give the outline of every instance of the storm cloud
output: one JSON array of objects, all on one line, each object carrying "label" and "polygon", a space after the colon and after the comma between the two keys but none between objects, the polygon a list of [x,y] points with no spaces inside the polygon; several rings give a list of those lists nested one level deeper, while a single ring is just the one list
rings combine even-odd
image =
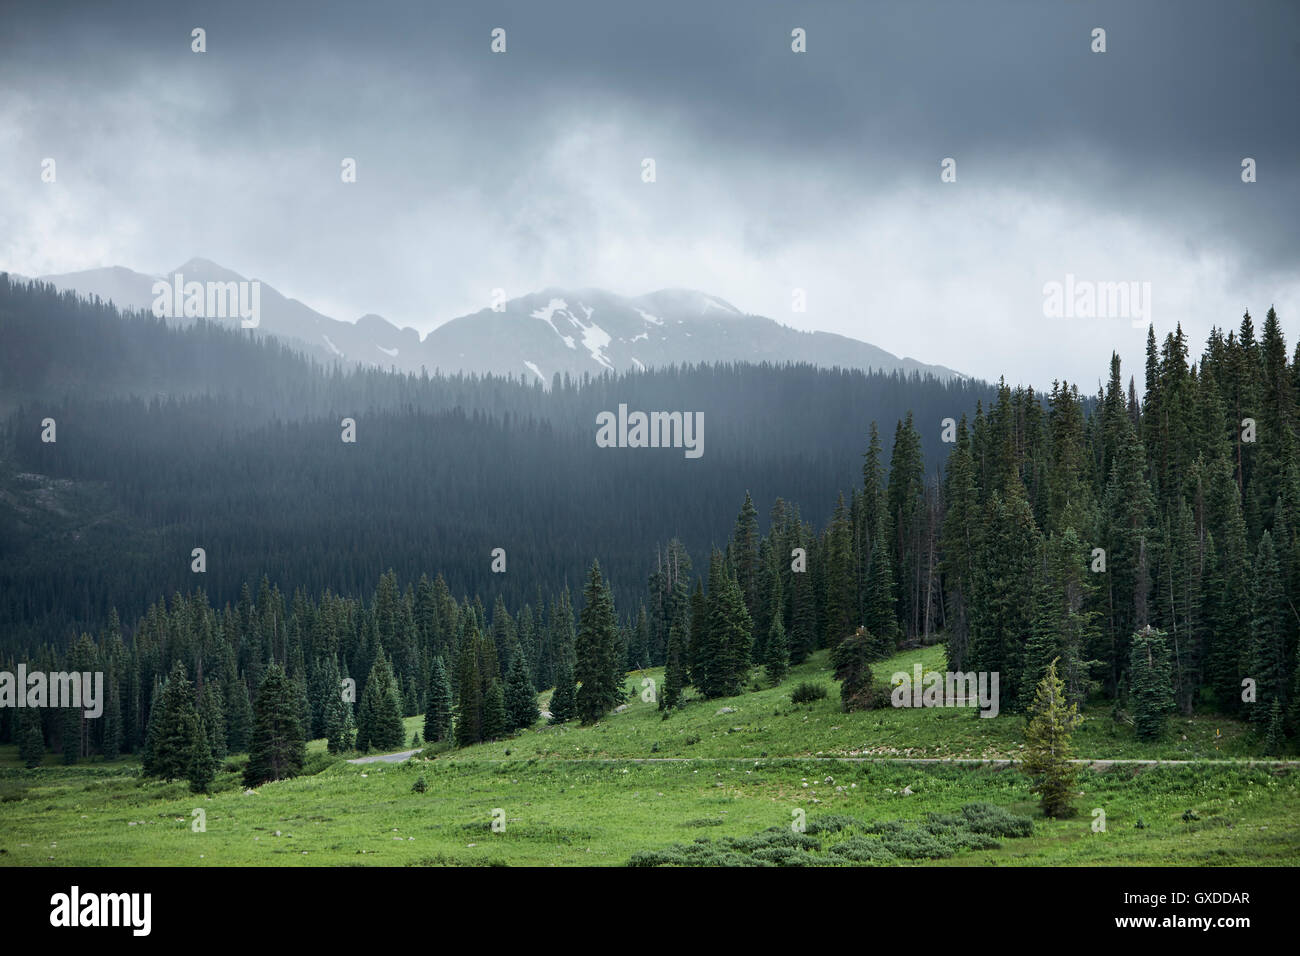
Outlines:
[{"label": "storm cloud", "polygon": [[[663,287],[694,287],[799,328],[836,331],[927,362],[1041,386],[1063,377],[1093,390],[1113,348],[1135,369],[1146,334],[1125,319],[1046,318],[1043,284],[1066,279],[1150,282],[1157,334],[1181,324],[1197,346],[1210,328],[1276,306],[1293,343],[1300,328],[1300,109],[1300,8],[1291,3],[761,2],[222,4],[10,4],[0,39],[0,268],[30,275],[116,265],[160,273],[196,255],[212,259],[341,319],[373,312],[422,331],[486,305],[495,287],[515,296],[546,287],[601,287],[632,296]],[[357,160],[357,183],[340,182],[343,158]],[[207,53],[190,52],[192,28],[206,30]],[[1258,182],[1242,183],[1242,158],[1257,161]],[[57,160],[57,182],[40,181],[43,158]],[[791,52],[792,29],[806,30],[807,53]],[[940,182],[940,162],[956,159],[956,182]],[[490,51],[492,29],[506,30],[506,53]],[[806,290],[807,312],[792,312],[793,289]],[[1091,52],[1096,27],[1106,30],[1106,53]],[[656,182],[641,181],[644,158],[655,159]]]}]

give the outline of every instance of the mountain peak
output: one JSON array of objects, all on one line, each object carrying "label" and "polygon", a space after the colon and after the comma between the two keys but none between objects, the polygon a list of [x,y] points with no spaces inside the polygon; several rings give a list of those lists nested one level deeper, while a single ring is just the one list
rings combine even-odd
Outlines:
[{"label": "mountain peak", "polygon": [[245,278],[238,274],[208,259],[200,257],[193,257],[171,272],[199,276],[203,276],[221,279],[227,281]]},{"label": "mountain peak", "polygon": [[727,301],[715,296],[695,290],[678,288],[666,288],[642,296],[633,301],[644,303],[667,312],[715,318],[729,315],[738,317],[745,314]]}]

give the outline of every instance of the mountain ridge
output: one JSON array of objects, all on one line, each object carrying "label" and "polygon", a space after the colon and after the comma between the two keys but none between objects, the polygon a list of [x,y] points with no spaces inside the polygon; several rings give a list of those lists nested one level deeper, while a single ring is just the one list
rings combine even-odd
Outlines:
[{"label": "mountain ridge", "polygon": [[794,329],[766,316],[747,313],[718,296],[692,289],[664,288],[637,296],[625,296],[602,289],[547,287],[444,322],[423,336],[370,311],[351,322],[330,317],[280,292],[263,279],[251,279],[202,257],[193,257],[170,272],[152,276],[121,266],[37,276],[35,280],[112,302],[124,310],[151,310],[154,283],[183,275],[186,282],[260,282],[261,314],[256,334],[273,335],[326,362],[343,361],[409,372],[429,371],[510,374],[548,386],[556,374],[576,376],[703,362],[806,362],[824,368],[854,368],[930,375],[942,379],[967,377],[953,369],[895,355],[864,341],[835,333]]}]

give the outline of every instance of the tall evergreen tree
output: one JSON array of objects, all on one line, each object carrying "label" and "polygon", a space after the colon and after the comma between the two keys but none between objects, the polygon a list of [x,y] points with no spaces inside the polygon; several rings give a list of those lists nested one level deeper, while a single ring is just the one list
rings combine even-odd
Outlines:
[{"label": "tall evergreen tree", "polygon": [[511,732],[530,727],[540,718],[535,691],[528,673],[528,668],[521,649],[515,648],[518,652],[513,655],[507,677],[504,694],[505,700],[507,731]]},{"label": "tall evergreen tree", "polygon": [[306,757],[306,743],[294,689],[291,682],[278,664],[273,663],[266,668],[253,705],[253,728],[248,761],[243,777],[245,787],[255,787],[267,782],[291,778],[301,773]]},{"label": "tall evergreen tree", "polygon": [[603,580],[598,561],[593,563],[584,592],[584,605],[580,614],[576,646],[575,678],[579,684],[576,696],[577,713],[582,723],[591,724],[615,707],[619,695],[620,663],[617,652],[618,630],[612,597]]},{"label": "tall evergreen tree", "polygon": [[389,662],[381,646],[370,672],[362,695],[357,723],[358,727],[357,745],[359,749],[396,749],[402,747],[406,740],[402,715],[403,703]]},{"label": "tall evergreen tree", "polygon": [[424,737],[427,744],[450,739],[452,727],[452,692],[446,669],[441,656],[435,656],[430,669],[429,688],[429,698],[424,725]]},{"label": "tall evergreen tree", "polygon": [[565,659],[557,665],[556,683],[549,705],[550,716],[549,724],[561,724],[577,718],[576,686],[571,665]]},{"label": "tall evergreen tree", "polygon": [[482,730],[483,739],[487,741],[496,740],[506,736],[510,731],[504,692],[501,682],[494,677],[489,680],[487,688],[484,694]]},{"label": "tall evergreen tree", "polygon": [[659,700],[659,709],[670,710],[681,703],[685,686],[688,680],[687,655],[687,629],[685,608],[679,606],[670,625],[669,631],[663,690]]},{"label": "tall evergreen tree", "polygon": [[1067,701],[1063,682],[1058,675],[1054,660],[1037,686],[1029,712],[1024,757],[1020,769],[1032,779],[1031,792],[1039,794],[1044,814],[1051,817],[1066,816],[1070,811],[1070,798],[1076,771],[1072,762],[1071,735],[1079,722],[1076,706]]},{"label": "tall evergreen tree", "polygon": [[1157,740],[1164,731],[1168,716],[1174,705],[1173,680],[1166,634],[1148,625],[1133,636],[1131,644],[1129,676],[1131,702],[1135,732],[1140,740]]},{"label": "tall evergreen tree", "polygon": [[765,664],[767,676],[774,686],[779,685],[784,678],[789,668],[789,654],[780,609],[778,608],[772,619],[765,648],[766,654]]}]

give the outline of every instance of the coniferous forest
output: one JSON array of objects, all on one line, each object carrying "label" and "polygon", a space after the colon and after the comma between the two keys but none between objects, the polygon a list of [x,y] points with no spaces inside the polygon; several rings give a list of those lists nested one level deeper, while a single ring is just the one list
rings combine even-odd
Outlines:
[{"label": "coniferous forest", "polygon": [[[1249,313],[1194,354],[1180,329],[1148,340],[1145,368],[1129,371],[1116,355],[1094,393],[1062,381],[1046,389],[773,366],[709,366],[527,387],[517,381],[320,369],[285,348],[199,323],[183,331],[39,286],[0,282],[0,335],[29,349],[5,351],[4,495],[0,502],[5,667],[106,672],[105,719],[88,721],[77,710],[0,710],[0,737],[34,758],[50,747],[67,761],[139,752],[145,773],[205,788],[225,754],[249,752],[248,785],[300,772],[305,740],[326,737],[331,751],[400,749],[404,718],[424,714],[424,742],[465,745],[504,737],[538,720],[537,691],[554,687],[548,720],[593,723],[628,700],[627,671],[665,666],[662,708],[746,693],[756,667],[773,679],[829,648],[848,708],[878,706],[869,666],[902,648],[944,641],[949,670],[1000,673],[1003,709],[1025,712],[1051,664],[1072,704],[1103,700],[1140,736],[1158,736],[1168,714],[1220,713],[1250,720],[1272,754],[1289,749],[1300,722],[1295,594],[1300,578],[1300,471],[1296,453],[1300,352],[1290,361],[1280,318],[1270,309],[1258,331]],[[693,463],[670,451],[602,456],[589,437],[594,411],[619,404],[706,409],[708,456]],[[43,374],[41,356],[78,323],[83,376]],[[340,442],[339,419],[355,417],[358,442]],[[41,440],[49,418],[58,440]]]}]

